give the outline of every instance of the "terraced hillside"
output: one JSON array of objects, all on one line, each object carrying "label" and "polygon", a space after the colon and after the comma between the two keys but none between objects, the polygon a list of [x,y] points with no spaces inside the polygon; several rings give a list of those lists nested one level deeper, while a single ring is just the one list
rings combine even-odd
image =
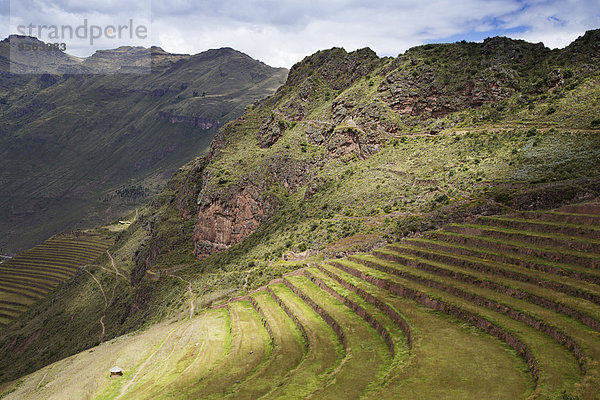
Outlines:
[{"label": "terraced hillside", "polygon": [[71,279],[78,268],[93,261],[112,244],[112,239],[97,234],[77,232],[76,234],[63,234],[57,235],[7,261],[0,264],[0,329],[8,325],[32,304],[49,293],[60,283]]},{"label": "terraced hillside", "polygon": [[[470,224],[457,224],[362,255],[306,266],[242,296],[214,306],[194,317],[164,322],[136,335],[119,338],[53,364],[2,388],[6,399],[53,398],[142,399],[185,398],[395,398],[426,399],[453,398],[569,398],[592,399],[600,397],[600,203],[594,202],[548,211],[521,212],[513,215],[481,217]],[[110,379],[107,370],[115,364],[124,368],[124,376]]]}]

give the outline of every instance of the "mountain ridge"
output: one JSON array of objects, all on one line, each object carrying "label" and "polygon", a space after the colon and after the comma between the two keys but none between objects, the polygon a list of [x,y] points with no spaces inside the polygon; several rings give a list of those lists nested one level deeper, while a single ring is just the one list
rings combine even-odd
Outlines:
[{"label": "mountain ridge", "polygon": [[[3,124],[2,177],[0,187],[4,194],[0,200],[4,210],[0,223],[7,235],[0,243],[2,251],[8,253],[31,246],[59,231],[105,223],[142,204],[143,199],[163,185],[174,170],[206,149],[216,129],[244,111],[245,106],[274,91],[285,77],[287,70],[272,68],[232,50],[213,50],[197,56],[175,55],[153,49],[151,74],[122,73],[121,68],[137,64],[136,59],[113,57],[113,51],[84,59],[81,64],[92,63],[112,74],[45,74],[33,75],[5,74],[0,77],[0,119]],[[29,147],[30,160],[21,160],[18,153]],[[0,52],[6,56],[6,40]],[[77,216],[66,214],[71,208]],[[26,172],[28,179],[19,181]]]},{"label": "mountain ridge", "polygon": [[[428,127],[427,131],[435,131],[444,126],[444,118],[450,114],[506,101],[521,92],[531,95],[540,95],[566,84],[565,79],[573,79],[573,73],[569,74],[545,66],[545,78],[531,74],[530,69],[547,58],[546,62],[559,64],[565,60],[585,53],[589,46],[568,46],[562,50],[552,51],[540,45],[504,38],[490,38],[481,43],[462,43],[420,46],[409,50],[392,61],[388,67],[381,65],[387,63],[368,48],[349,53],[339,48],[318,52],[292,67],[285,85],[255,109],[255,115],[260,115],[260,106],[276,109],[264,121],[258,132],[258,147],[268,149],[280,140],[286,130],[293,129],[307,117],[316,98],[323,101],[326,90],[335,91],[352,85],[354,81],[374,73],[382,79],[372,96],[372,101],[364,106],[358,105],[361,94],[350,92],[348,96],[341,95],[331,103],[331,110],[322,112],[327,123],[308,123],[304,128],[313,146],[325,146],[330,156],[335,158],[355,154],[364,159],[377,152],[379,147],[396,132],[436,120],[435,127]],[[197,256],[203,257],[234,244],[258,227],[261,221],[272,215],[276,202],[263,199],[262,212],[258,198],[268,189],[257,190],[254,184],[241,179],[238,187],[235,182],[222,184],[219,179],[212,178],[205,182],[199,197],[200,209],[194,235]],[[305,182],[297,179],[302,176],[310,180],[311,175],[298,163],[287,169],[281,165],[276,168],[283,177],[273,179],[283,185],[290,195]],[[209,162],[218,160],[226,136],[236,129],[234,124],[219,133],[211,147]],[[490,73],[472,76],[456,74],[449,76],[454,67],[458,71],[473,68],[478,64]],[[243,206],[237,216],[235,205],[229,213],[227,202],[237,203],[237,195],[242,203],[252,204],[254,217]],[[586,59],[577,61],[585,75],[590,75],[589,66],[596,53],[589,51]],[[274,153],[272,159],[267,159],[257,170],[269,171],[277,157]],[[298,90],[298,98],[288,101],[283,101],[290,87]],[[589,37],[598,36],[599,31],[591,31],[573,43],[587,42]],[[215,209],[215,202],[220,196],[214,192],[225,195],[225,204]],[[224,236],[226,230],[240,231],[241,238]],[[318,171],[322,161],[305,160]],[[443,64],[433,64],[432,57],[445,60]],[[236,123],[242,136],[244,120]],[[375,85],[370,77],[368,85],[362,92]],[[294,169],[300,169],[297,177],[285,175],[294,173]]]},{"label": "mountain ridge", "polygon": [[[115,287],[116,299],[103,315],[101,295],[95,282],[85,272],[57,288],[52,297],[36,305],[4,332],[0,342],[0,381],[6,381],[99,343],[98,337],[114,338],[171,317],[188,319],[192,303],[194,311],[248,292],[305,265],[365,251],[454,222],[465,222],[478,216],[556,208],[564,204],[593,200],[600,196],[598,115],[600,80],[594,47],[582,42],[568,50],[555,51],[518,41],[499,39],[481,43],[461,43],[421,46],[395,58],[379,58],[367,49],[349,53],[340,49],[318,52],[292,67],[286,83],[270,96],[247,107],[245,113],[220,128],[207,153],[180,167],[162,191],[137,213],[126,216],[131,225],[115,235],[116,244],[109,250],[123,279],[107,273],[112,267],[107,256],[89,271]],[[12,352],[28,343],[20,355]],[[72,306],[73,298],[87,299]],[[595,38],[599,30],[583,36]]]}]

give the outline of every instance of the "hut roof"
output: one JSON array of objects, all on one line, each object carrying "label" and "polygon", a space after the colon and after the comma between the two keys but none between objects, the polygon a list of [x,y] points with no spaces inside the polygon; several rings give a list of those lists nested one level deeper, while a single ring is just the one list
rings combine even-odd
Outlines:
[{"label": "hut roof", "polygon": [[118,367],[119,366],[115,366],[111,368],[109,372],[114,373],[123,372],[122,368]]}]

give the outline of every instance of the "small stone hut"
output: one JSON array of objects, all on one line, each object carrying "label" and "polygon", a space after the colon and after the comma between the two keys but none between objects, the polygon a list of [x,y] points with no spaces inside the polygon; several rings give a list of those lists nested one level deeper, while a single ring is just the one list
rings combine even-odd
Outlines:
[{"label": "small stone hut", "polygon": [[123,369],[117,366],[114,366],[114,367],[110,369],[110,376],[111,378],[114,377],[122,376],[123,374]]}]

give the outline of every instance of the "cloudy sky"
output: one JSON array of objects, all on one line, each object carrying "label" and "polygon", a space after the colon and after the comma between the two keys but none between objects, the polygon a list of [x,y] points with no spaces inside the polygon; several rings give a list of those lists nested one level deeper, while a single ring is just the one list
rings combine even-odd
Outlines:
[{"label": "cloudy sky", "polygon": [[[174,0],[168,1],[122,0],[81,1],[75,0],[0,0],[1,36],[22,32],[24,27],[32,26],[34,34],[42,26],[80,26],[87,20],[88,37],[79,39],[75,37],[57,39],[48,37],[51,28],[42,28],[41,40],[53,42],[62,41],[67,42],[67,53],[86,57],[99,48],[113,48],[122,45],[158,45],[170,52],[197,53],[210,48],[233,47],[271,65],[288,67],[317,50],[338,46],[351,50],[369,46],[380,55],[396,55],[415,45],[439,42],[452,42],[460,40],[480,41],[487,37],[501,35],[543,43],[549,48],[563,47],[587,30],[600,28],[600,0],[430,0],[426,1],[386,0],[325,0]],[[133,29],[142,24],[148,33],[137,37],[127,36],[128,26],[121,38],[112,38],[117,25],[129,25]],[[104,32],[90,44],[90,25]]]}]

